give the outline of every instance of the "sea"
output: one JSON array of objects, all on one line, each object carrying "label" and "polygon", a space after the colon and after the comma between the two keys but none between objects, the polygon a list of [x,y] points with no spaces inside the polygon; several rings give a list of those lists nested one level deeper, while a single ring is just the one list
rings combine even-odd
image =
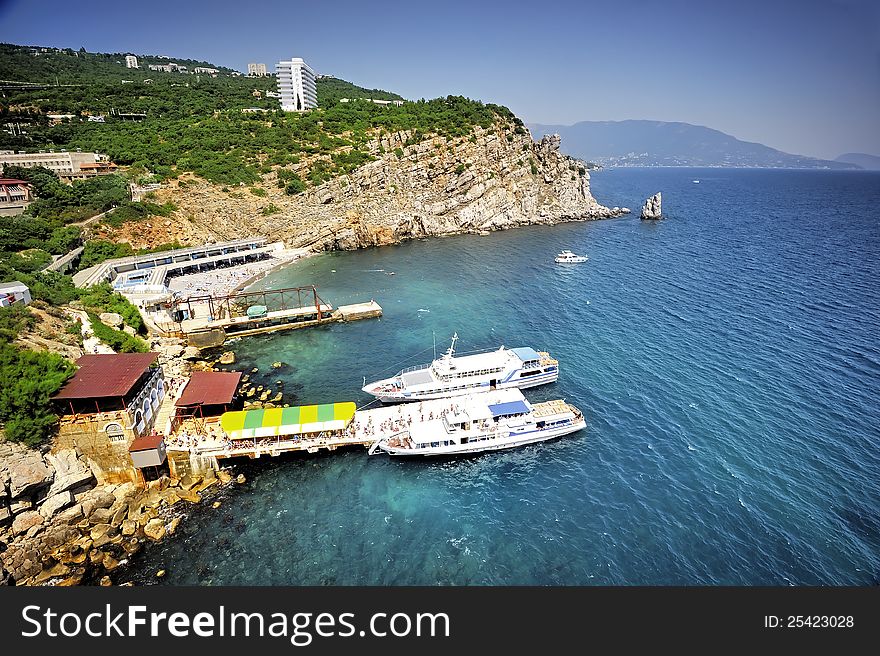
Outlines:
[{"label": "sea", "polygon": [[[248,482],[223,495],[218,509],[204,504],[191,512],[172,539],[145,549],[119,579],[167,585],[877,585],[880,575],[880,174],[867,172],[674,168],[602,170],[592,175],[592,192],[604,205],[631,207],[629,217],[406,242],[397,246],[324,254],[299,261],[256,283],[255,290],[315,284],[322,300],[338,305],[374,299],[384,308],[383,318],[242,339],[232,343],[237,369],[250,372],[257,382],[282,391],[289,404],[371,400],[359,389],[367,382],[433,359],[457,332],[457,351],[525,346],[548,351],[561,362],[559,382],[525,392],[530,401],[562,398],[585,411],[588,427],[574,435],[512,451],[439,461],[394,459],[360,449],[236,462]],[[664,221],[639,221],[638,211],[646,196],[662,191]],[[552,259],[562,248],[589,256],[584,264],[556,265]]]}]

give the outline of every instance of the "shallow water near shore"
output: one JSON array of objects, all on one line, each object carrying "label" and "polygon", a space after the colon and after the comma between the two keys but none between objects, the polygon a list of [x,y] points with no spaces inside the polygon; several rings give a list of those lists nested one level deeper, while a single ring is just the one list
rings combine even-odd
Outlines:
[{"label": "shallow water near shore", "polygon": [[[585,411],[589,428],[570,437],[509,452],[434,462],[368,457],[363,450],[259,460],[236,465],[249,479],[216,509],[199,508],[182,524],[175,538],[149,548],[119,580],[153,581],[156,569],[167,569],[166,584],[548,584],[827,584],[868,585],[880,579],[880,351],[876,334],[880,319],[880,173],[698,169],[620,169],[595,173],[592,190],[601,203],[633,208],[628,218],[411,242],[399,246],[311,257],[272,273],[252,288],[316,284],[323,299],[337,305],[375,299],[384,307],[384,318],[239,340],[232,344],[240,371],[259,367],[259,381],[284,390],[287,403],[369,402],[360,389],[364,377],[371,380],[431,359],[435,334],[438,354],[457,330],[459,352],[502,345],[545,348],[561,361],[560,382],[525,392],[532,401],[563,398]],[[640,222],[637,211],[646,196],[662,190],[666,221]],[[583,265],[554,265],[553,256],[564,247],[590,257]]]}]

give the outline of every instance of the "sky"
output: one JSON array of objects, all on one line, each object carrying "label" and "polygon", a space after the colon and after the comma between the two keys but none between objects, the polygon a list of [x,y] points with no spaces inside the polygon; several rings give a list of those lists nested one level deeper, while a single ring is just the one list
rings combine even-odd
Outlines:
[{"label": "sky", "polygon": [[265,62],[272,71],[277,61],[302,56],[317,72],[334,75],[365,87],[391,90],[413,100],[455,94],[508,106],[526,122],[567,125],[583,120],[649,119],[702,125],[793,153],[830,159],[848,151],[880,154],[880,3],[876,0],[729,0],[631,0],[530,1],[514,0],[385,0],[263,1],[193,0],[126,2],[83,0],[0,0],[0,42],[200,59],[244,71],[248,62]]}]

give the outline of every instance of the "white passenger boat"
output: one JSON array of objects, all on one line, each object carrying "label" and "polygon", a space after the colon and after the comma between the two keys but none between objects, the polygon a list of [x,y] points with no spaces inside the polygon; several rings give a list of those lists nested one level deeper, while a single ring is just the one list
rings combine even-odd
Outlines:
[{"label": "white passenger boat", "polygon": [[452,405],[436,418],[413,423],[407,429],[378,439],[369,449],[371,456],[381,451],[393,456],[445,456],[462,455],[513,448],[557,438],[586,428],[585,419],[580,410],[560,399],[531,405],[517,388],[495,392],[478,393],[452,400]]},{"label": "white passenger boat", "polygon": [[386,403],[427,400],[469,394],[474,392],[510,388],[526,388],[555,382],[558,377],[558,362],[545,352],[526,347],[508,349],[503,346],[496,350],[458,357],[454,357],[457,334],[454,334],[450,347],[443,356],[428,364],[405,369],[391,377],[365,384],[362,390]]},{"label": "white passenger boat", "polygon": [[574,254],[574,253],[568,250],[563,250],[553,259],[557,263],[580,263],[588,261],[588,257]]}]

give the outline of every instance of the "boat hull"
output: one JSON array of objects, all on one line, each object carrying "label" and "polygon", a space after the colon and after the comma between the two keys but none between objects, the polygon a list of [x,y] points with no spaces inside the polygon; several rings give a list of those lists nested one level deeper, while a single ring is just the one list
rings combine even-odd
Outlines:
[{"label": "boat hull", "polygon": [[525,389],[552,383],[558,381],[559,369],[539,375],[521,378],[505,383],[499,383],[493,387],[488,383],[484,383],[477,386],[460,389],[442,389],[434,393],[415,391],[407,392],[403,391],[391,393],[385,392],[378,392],[367,387],[363,391],[374,396],[383,403],[390,404],[440,399],[459,396],[488,391],[514,388]]},{"label": "boat hull", "polygon": [[434,447],[423,449],[419,449],[391,447],[386,444],[379,443],[376,448],[391,456],[408,458],[464,456],[511,449],[556,439],[579,431],[586,428],[586,420],[582,417],[568,425],[552,429],[546,429],[516,434],[511,434],[504,437],[482,442],[472,442],[442,447]]}]

